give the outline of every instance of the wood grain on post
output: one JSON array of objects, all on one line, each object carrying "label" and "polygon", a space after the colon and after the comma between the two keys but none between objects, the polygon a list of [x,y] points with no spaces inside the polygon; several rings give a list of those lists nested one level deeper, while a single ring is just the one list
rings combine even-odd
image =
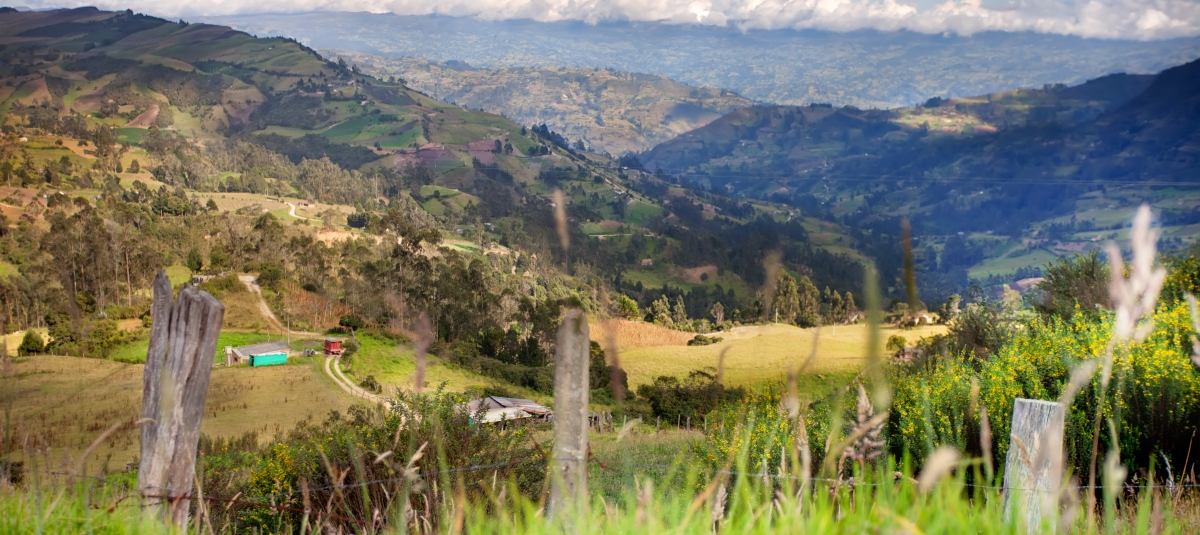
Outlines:
[{"label": "wood grain on post", "polygon": [[188,497],[193,486],[198,442],[213,360],[225,308],[216,298],[188,284],[172,304],[172,289],[165,272],[160,270],[155,279],[151,334],[144,373],[143,418],[152,420],[142,426],[138,485],[147,505],[162,519],[182,528],[187,525]]},{"label": "wood grain on post", "polygon": [[554,404],[554,445],[552,461],[552,474],[548,511],[552,516],[561,516],[564,510],[583,507],[586,502],[587,482],[586,454],[587,450],[589,387],[589,331],[586,318],[580,310],[568,310],[557,333],[557,348],[555,357]]},{"label": "wood grain on post", "polygon": [[1041,531],[1042,510],[1052,510],[1057,504],[1063,473],[1063,440],[1065,412],[1061,404],[1056,402],[1024,399],[1015,399],[1012,418],[1010,447],[1007,452],[1003,485],[1004,506],[1007,515],[1013,514],[1013,506],[1021,507],[1030,533]]}]

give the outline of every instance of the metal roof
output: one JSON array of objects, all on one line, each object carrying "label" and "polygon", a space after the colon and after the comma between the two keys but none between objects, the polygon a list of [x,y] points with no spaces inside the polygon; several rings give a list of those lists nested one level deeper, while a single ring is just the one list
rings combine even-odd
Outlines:
[{"label": "metal roof", "polygon": [[553,414],[551,410],[531,400],[525,399],[491,396],[467,402],[466,408],[474,415],[482,406],[484,413],[481,422],[495,422],[507,419],[515,419],[546,416]]},{"label": "metal roof", "polygon": [[279,340],[234,348],[233,352],[240,357],[247,357],[257,355],[282,351],[288,351],[289,346],[286,340]]}]

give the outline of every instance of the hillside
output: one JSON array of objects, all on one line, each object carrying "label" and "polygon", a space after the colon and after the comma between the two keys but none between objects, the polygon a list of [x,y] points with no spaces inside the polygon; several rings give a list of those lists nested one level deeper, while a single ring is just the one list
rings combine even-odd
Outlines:
[{"label": "hillside", "polygon": [[287,35],[317,49],[343,49],[390,57],[418,57],[440,62],[462,61],[479,68],[564,67],[659,74],[692,86],[728,89],[754,101],[788,105],[819,103],[885,108],[913,105],[934,96],[959,97],[1062,83],[1072,85],[1115,72],[1152,73],[1200,57],[1200,38],[1141,41],[1092,39],[1021,32],[984,32],[971,36],[927,35],[903,31],[744,30],[732,21],[726,26],[611,21],[595,24],[568,21],[496,20],[447,16],[400,16],[389,14],[321,12],[207,17],[203,20],[262,35]]},{"label": "hillside", "polygon": [[558,67],[475,68],[464,62],[436,62],[415,58],[390,59],[348,50],[322,50],[327,57],[343,57],[378,78],[400,77],[411,87],[444,101],[500,114],[522,124],[546,124],[572,140],[582,140],[591,150],[616,154],[641,152],[683,133],[704,125],[735,109],[751,106],[753,102],[728,91],[687,86],[661,75],[628,73],[604,69],[585,69]]},{"label": "hillside", "polygon": [[[965,285],[968,278],[1035,276],[1039,266],[1057,255],[1096,249],[1139,202],[1150,201],[1160,208],[1165,235],[1177,246],[1196,240],[1200,233],[1197,149],[1200,62],[1192,62],[1153,76],[1109,75],[1074,87],[1058,86],[957,99],[931,99],[922,106],[884,110],[823,106],[773,106],[742,109],[642,154],[646,167],[684,178],[697,187],[723,190],[737,195],[786,201],[820,217],[863,228],[895,228],[899,218],[910,218],[923,246],[921,268],[930,273],[935,285]],[[952,277],[951,284],[936,273]]]},{"label": "hillside", "polygon": [[[152,214],[176,234],[168,253],[139,259],[140,270],[181,261],[193,246],[202,260],[216,252],[215,266],[278,266],[296,286],[331,299],[341,290],[333,263],[294,260],[280,252],[281,246],[254,245],[267,213],[287,231],[260,239],[296,240],[293,253],[368,236],[385,258],[386,236],[432,244],[409,252],[478,260],[512,294],[605,302],[598,289],[609,288],[633,298],[642,309],[662,297],[684,302],[688,318],[709,318],[715,302],[750,316],[762,313],[766,255],[778,250],[788,271],[838,292],[861,291],[863,252],[875,240],[869,236],[849,237],[846,229],[766,200],[738,200],[679,187],[641,168],[637,161],[586,151],[546,125],[522,126],[502,116],[440,102],[396,80],[376,78],[343,61],[332,61],[290,39],[260,39],[220,26],[174,22],[140,15],[83,8],[40,12],[0,11],[0,111],[7,112],[0,161],[7,162],[11,187],[0,200],[7,217],[31,223],[30,232],[47,232],[63,208],[63,198],[109,199],[143,216],[110,215],[121,225],[139,225]],[[563,251],[554,218],[556,189],[564,193],[570,251]],[[49,187],[64,192],[50,211],[37,192]],[[21,278],[29,275],[24,256],[7,261]],[[97,288],[136,287],[136,282],[102,279]],[[217,231],[218,217],[233,217],[233,230]],[[334,256],[359,257],[353,250],[339,250]]]}]

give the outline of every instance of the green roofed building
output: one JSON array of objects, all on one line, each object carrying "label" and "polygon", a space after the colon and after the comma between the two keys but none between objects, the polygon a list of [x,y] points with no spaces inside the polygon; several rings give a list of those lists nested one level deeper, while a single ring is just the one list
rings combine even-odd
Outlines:
[{"label": "green roofed building", "polygon": [[234,348],[227,346],[226,351],[227,365],[242,364],[248,364],[253,367],[286,364],[289,350],[287,342],[283,340],[269,342]]}]

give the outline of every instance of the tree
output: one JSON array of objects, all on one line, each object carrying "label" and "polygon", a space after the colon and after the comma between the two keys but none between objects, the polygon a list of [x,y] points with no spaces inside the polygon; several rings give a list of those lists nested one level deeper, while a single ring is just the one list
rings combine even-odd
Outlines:
[{"label": "tree", "polygon": [[721,302],[716,302],[710,310],[710,313],[716,322],[719,324],[724,322],[725,312],[724,307]]},{"label": "tree", "polygon": [[218,207],[213,198],[209,198],[206,204],[206,209],[210,211],[214,212],[218,211]]},{"label": "tree", "polygon": [[18,348],[18,354],[22,356],[41,353],[45,348],[45,344],[40,334],[31,329],[26,331],[21,343]]},{"label": "tree", "polygon": [[197,249],[193,248],[188,251],[186,259],[186,265],[193,274],[200,272],[203,266],[203,260],[200,252]]},{"label": "tree", "polygon": [[1077,310],[1085,314],[1092,313],[1098,308],[1111,308],[1108,286],[1110,278],[1108,266],[1098,258],[1098,254],[1094,251],[1087,255],[1075,255],[1071,257],[1061,258],[1046,266],[1044,278],[1037,286],[1041,293],[1040,299],[1034,302],[1034,308],[1045,316],[1058,316],[1069,321]]},{"label": "tree", "polygon": [[637,303],[629,297],[623,294],[621,294],[616,301],[616,309],[618,316],[632,320],[637,319],[640,315]]},{"label": "tree", "polygon": [[689,319],[687,313],[686,307],[682,296],[677,296],[675,305],[672,310],[672,320],[677,324],[687,323]]},{"label": "tree", "polygon": [[655,324],[668,327],[673,325],[673,321],[671,315],[670,304],[667,297],[664,295],[652,302],[651,306],[652,320]]},{"label": "tree", "polygon": [[961,311],[960,308],[962,299],[960,295],[957,293],[950,295],[946,302],[941,306],[938,312],[942,323],[947,323],[959,315]]},{"label": "tree", "polygon": [[118,174],[124,172],[124,169],[119,159],[116,161],[115,170]]},{"label": "tree", "polygon": [[893,335],[888,338],[885,347],[890,352],[897,352],[903,349],[907,344],[907,339],[900,335]]},{"label": "tree", "polygon": [[799,313],[799,290],[796,280],[789,273],[781,270],[778,276],[775,293],[772,300],[773,310],[768,312],[774,314],[772,319],[785,323],[794,323]]},{"label": "tree", "polygon": [[133,159],[128,169],[128,172],[133,173],[139,173],[141,169],[140,168],[140,164],[137,159]]}]

